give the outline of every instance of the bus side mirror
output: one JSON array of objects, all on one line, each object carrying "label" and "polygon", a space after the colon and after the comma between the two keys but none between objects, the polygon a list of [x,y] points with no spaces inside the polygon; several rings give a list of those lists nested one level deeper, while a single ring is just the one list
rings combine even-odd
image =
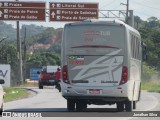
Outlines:
[{"label": "bus side mirror", "polygon": [[143,61],[146,61],[148,58],[148,53],[146,44],[142,42],[142,57]]},{"label": "bus side mirror", "polygon": [[4,84],[6,82],[2,79],[0,79],[0,84]]},{"label": "bus side mirror", "polygon": [[147,60],[147,56],[148,56],[146,52],[144,52],[143,55],[143,61],[146,61]]}]

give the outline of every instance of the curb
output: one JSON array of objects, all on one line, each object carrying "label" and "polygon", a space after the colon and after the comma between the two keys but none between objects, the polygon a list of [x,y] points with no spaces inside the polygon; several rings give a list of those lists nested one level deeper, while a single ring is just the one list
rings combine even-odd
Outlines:
[{"label": "curb", "polygon": [[[23,89],[27,91],[34,92],[32,93],[35,94],[30,96],[32,97],[36,96],[39,92],[35,90],[32,89],[34,88],[21,87],[14,87],[16,88]],[[29,97],[28,96],[28,98],[29,98]]]},{"label": "curb", "polygon": [[35,93],[36,94],[38,94],[38,91],[36,91],[30,88],[21,88],[20,86],[20,89],[24,89]]}]

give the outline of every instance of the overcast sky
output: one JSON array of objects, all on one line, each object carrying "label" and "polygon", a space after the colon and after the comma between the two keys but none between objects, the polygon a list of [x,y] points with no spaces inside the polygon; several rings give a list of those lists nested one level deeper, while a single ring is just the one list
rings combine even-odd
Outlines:
[{"label": "overcast sky", "polygon": [[[159,20],[160,18],[160,0],[129,0],[129,8],[130,10],[134,10],[134,15],[136,15],[140,17],[141,19],[146,20],[150,17],[153,16],[158,18]],[[42,1],[47,3],[47,6],[45,7],[49,8],[48,5],[49,2],[90,2],[88,3],[93,2],[99,3],[99,10],[126,10],[126,6],[124,5],[119,4],[122,3],[126,4],[127,0],[18,0],[21,1]],[[47,26],[56,28],[63,27],[65,23],[63,22],[47,22],[49,21],[47,18],[46,22],[20,22],[21,26],[23,24],[33,24]],[[8,22],[6,23],[13,24],[14,27],[15,26],[15,22]],[[0,0],[1,1],[14,1],[12,0]]]}]

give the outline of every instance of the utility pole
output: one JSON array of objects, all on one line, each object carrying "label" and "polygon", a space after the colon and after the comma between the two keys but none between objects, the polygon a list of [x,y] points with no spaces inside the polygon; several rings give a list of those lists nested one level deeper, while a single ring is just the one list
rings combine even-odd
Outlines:
[{"label": "utility pole", "polygon": [[127,6],[126,7],[126,16],[125,21],[127,25],[128,23],[129,13],[128,15],[129,11],[129,0],[127,0],[127,4],[121,3],[119,4]]},{"label": "utility pole", "polygon": [[126,3],[127,8],[126,13],[126,22],[128,25],[128,19],[129,7],[129,0],[127,0],[127,5]]},{"label": "utility pole", "polygon": [[[18,58],[18,72],[19,72],[18,76],[19,78],[18,82],[23,82],[22,75],[22,60],[21,47],[21,43],[20,34],[19,21],[17,21],[17,44]],[[15,0],[17,1],[19,0]]]},{"label": "utility pole", "polygon": [[25,27],[24,40],[24,55],[23,59],[24,57],[23,62],[24,60],[23,67],[23,79],[25,82],[26,78],[26,27]]}]

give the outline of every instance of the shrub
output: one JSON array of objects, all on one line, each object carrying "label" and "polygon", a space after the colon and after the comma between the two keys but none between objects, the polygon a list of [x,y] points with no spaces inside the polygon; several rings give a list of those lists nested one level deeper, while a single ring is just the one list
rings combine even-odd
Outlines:
[{"label": "shrub", "polygon": [[147,81],[151,80],[152,77],[157,74],[157,70],[155,68],[148,65],[146,64],[148,63],[143,63],[142,70],[142,80],[146,80],[144,81],[148,80]]}]

